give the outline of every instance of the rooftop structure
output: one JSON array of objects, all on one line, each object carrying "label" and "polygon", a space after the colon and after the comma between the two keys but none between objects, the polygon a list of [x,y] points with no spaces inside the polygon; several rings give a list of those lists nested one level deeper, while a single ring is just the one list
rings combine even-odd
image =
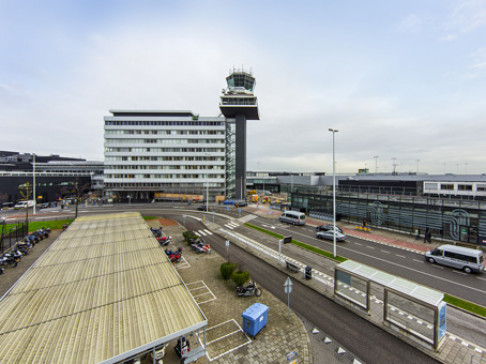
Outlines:
[{"label": "rooftop structure", "polygon": [[2,362],[29,363],[115,363],[136,357],[179,337],[203,329],[207,326],[207,320],[139,213],[117,213],[119,214],[85,216],[76,219],[20,279],[0,301],[0,356]]}]

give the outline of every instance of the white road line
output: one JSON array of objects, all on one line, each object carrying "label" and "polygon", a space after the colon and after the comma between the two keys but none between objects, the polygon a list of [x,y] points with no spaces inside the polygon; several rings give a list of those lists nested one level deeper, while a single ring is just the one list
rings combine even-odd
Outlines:
[{"label": "white road line", "polygon": [[370,246],[366,246],[366,248],[373,249],[374,251],[375,247]]},{"label": "white road line", "polygon": [[202,230],[208,234],[208,235],[212,235],[213,233],[210,231],[206,229]]},{"label": "white road line", "polygon": [[402,255],[396,254],[395,255],[395,256],[406,259],[406,257]]},{"label": "white road line", "polygon": [[483,280],[481,281],[486,281],[486,278],[479,277],[475,277],[478,279]]},{"label": "white road line", "polygon": [[464,275],[469,275],[466,273],[461,271],[453,270],[452,271],[452,272]]},{"label": "white road line", "polygon": [[391,254],[391,252],[381,249],[380,250],[381,252],[387,254]]},{"label": "white road line", "polygon": [[416,259],[412,259],[412,260],[417,262],[420,263],[425,263],[425,261]]}]

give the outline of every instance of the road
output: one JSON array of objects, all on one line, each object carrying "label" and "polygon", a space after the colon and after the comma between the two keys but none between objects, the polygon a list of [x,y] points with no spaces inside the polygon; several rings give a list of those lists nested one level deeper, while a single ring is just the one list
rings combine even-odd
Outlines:
[{"label": "road", "polygon": [[[384,271],[455,296],[481,305],[486,302],[486,276],[482,274],[470,274],[446,267],[425,262],[422,254],[411,252],[391,246],[372,243],[356,238],[348,237],[346,242],[337,244],[337,255],[345,257]],[[333,242],[315,238],[315,229],[307,226],[303,227],[291,226],[273,221],[273,223],[264,218],[260,217],[251,221],[251,223],[268,229],[284,236],[291,235],[295,239],[332,252]]]},{"label": "road", "polygon": [[[292,309],[322,329],[340,343],[345,343],[347,348],[361,359],[369,363],[436,363],[436,361],[425,354],[365,320],[355,314],[295,280],[293,280],[293,291],[290,298]],[[232,244],[231,251],[231,261],[237,263],[244,269],[249,271],[251,276],[255,277],[260,285],[284,302],[288,301],[283,289],[283,284],[288,276],[282,272],[265,263],[261,260]],[[210,243],[213,249],[224,257],[226,254],[225,239],[215,234],[204,237],[205,241]],[[193,219],[184,219],[185,225],[187,229],[196,231],[205,228],[203,224]],[[182,217],[174,215],[170,217],[182,222]]]}]

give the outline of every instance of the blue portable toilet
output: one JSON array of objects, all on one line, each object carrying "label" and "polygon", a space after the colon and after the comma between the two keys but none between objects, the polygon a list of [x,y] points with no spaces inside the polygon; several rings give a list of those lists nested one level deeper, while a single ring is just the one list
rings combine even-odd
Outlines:
[{"label": "blue portable toilet", "polygon": [[255,303],[244,311],[242,314],[243,322],[242,324],[244,332],[248,334],[254,338],[262,328],[267,324],[269,307],[263,304],[259,303]]}]

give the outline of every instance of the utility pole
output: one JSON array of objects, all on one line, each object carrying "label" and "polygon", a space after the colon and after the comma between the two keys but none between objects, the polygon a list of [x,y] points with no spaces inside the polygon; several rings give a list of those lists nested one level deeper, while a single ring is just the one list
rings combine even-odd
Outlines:
[{"label": "utility pole", "polygon": [[373,157],[375,160],[375,173],[378,173],[378,160],[379,156],[375,156]]}]

